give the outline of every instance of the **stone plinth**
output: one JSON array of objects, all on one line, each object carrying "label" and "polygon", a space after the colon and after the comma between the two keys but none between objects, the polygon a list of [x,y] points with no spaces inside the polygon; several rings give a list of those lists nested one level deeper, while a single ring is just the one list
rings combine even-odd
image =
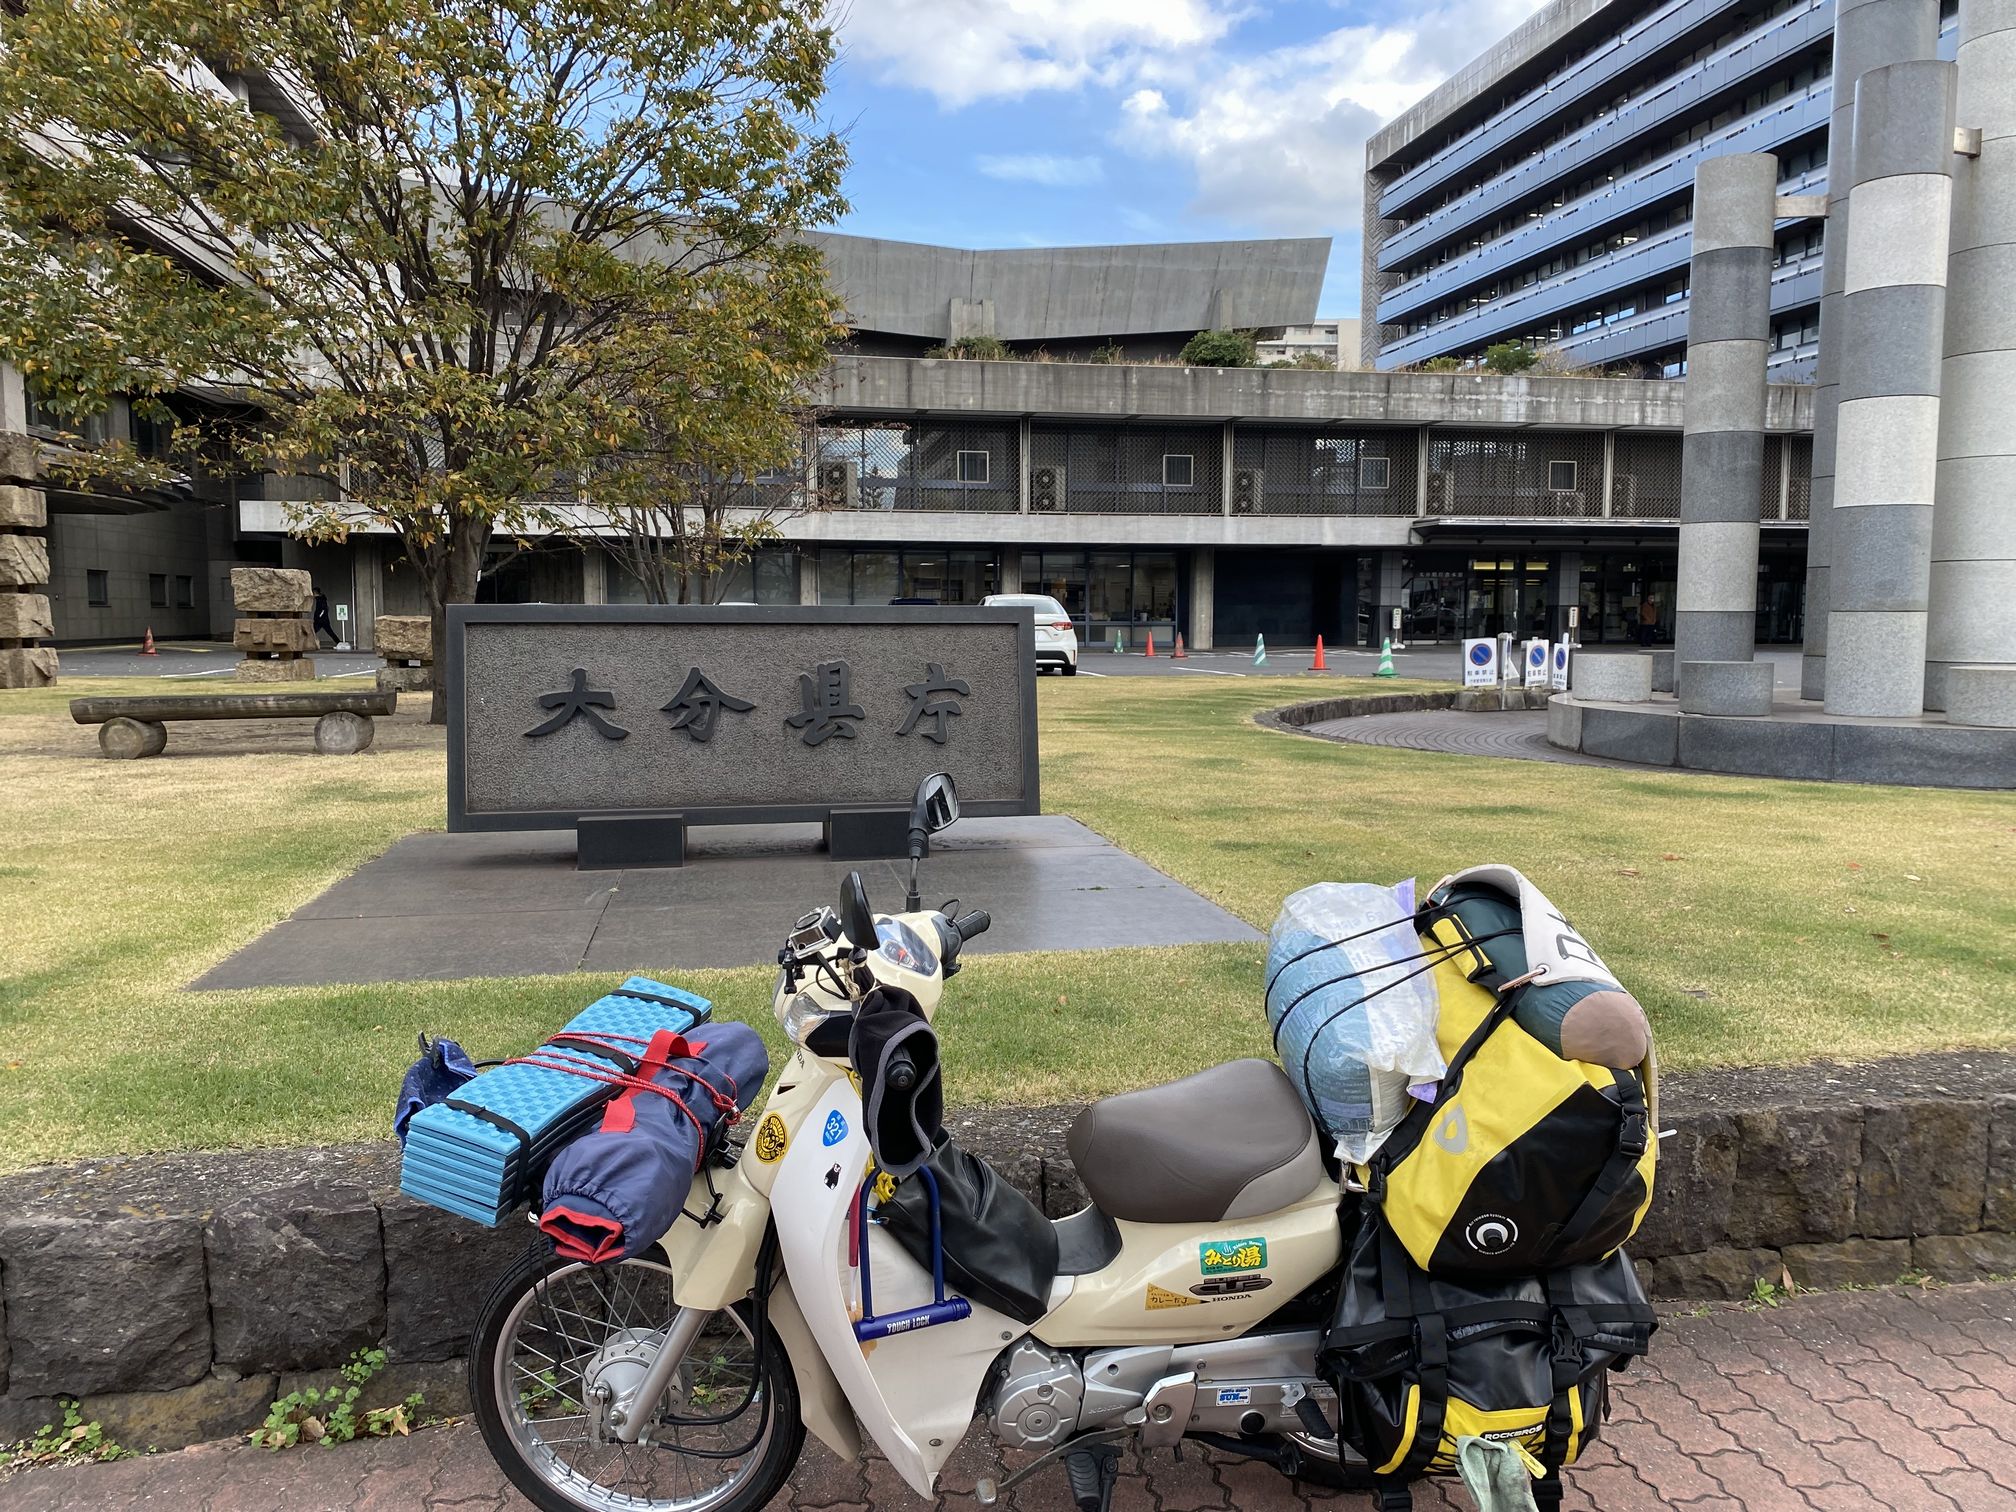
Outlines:
[{"label": "stone plinth", "polygon": [[389,661],[432,662],[433,654],[431,620],[427,616],[381,615],[374,620],[374,643],[377,654]]},{"label": "stone plinth", "polygon": [[1666,692],[1671,693],[1676,691],[1676,652],[1672,650],[1653,650],[1648,653],[1652,663],[1651,685],[1654,692]]},{"label": "stone plinth", "polygon": [[256,659],[249,658],[238,662],[235,671],[235,680],[254,682],[284,682],[300,680],[314,680],[317,676],[314,660],[307,657]]},{"label": "stone plinth", "polygon": [[0,648],[0,688],[15,688],[48,686],[56,681],[59,669],[58,654],[53,648],[44,647]]},{"label": "stone plinth", "polygon": [[233,643],[236,648],[249,654],[280,655],[299,655],[316,651],[318,644],[311,620],[297,617],[247,617],[235,621]]},{"label": "stone plinth", "polygon": [[398,692],[430,692],[434,685],[433,668],[428,665],[408,665],[400,663],[386,665],[379,668],[376,675],[376,685],[381,691]]},{"label": "stone plinth", "polygon": [[1651,698],[1653,662],[1650,657],[1640,653],[1607,654],[1585,652],[1573,660],[1571,672],[1574,697],[1584,702],[1645,702]]},{"label": "stone plinth", "polygon": [[46,542],[39,536],[23,534],[0,534],[0,587],[40,586],[49,582],[49,556]]},{"label": "stone plinth", "polygon": [[1772,708],[1774,676],[1771,664],[1751,661],[1710,661],[1685,662],[1680,680],[1679,703],[1683,713],[1753,717],[1769,716]]},{"label": "stone plinth", "polygon": [[1949,723],[1958,725],[1996,727],[2016,727],[2016,666],[1955,666],[1946,672],[1946,716]]},{"label": "stone plinth", "polygon": [[40,475],[39,453],[41,444],[35,437],[19,432],[0,432],[0,481],[31,483]]},{"label": "stone plinth", "polygon": [[303,570],[259,567],[234,567],[230,574],[234,605],[240,613],[285,614],[312,614],[313,594],[311,575]]}]

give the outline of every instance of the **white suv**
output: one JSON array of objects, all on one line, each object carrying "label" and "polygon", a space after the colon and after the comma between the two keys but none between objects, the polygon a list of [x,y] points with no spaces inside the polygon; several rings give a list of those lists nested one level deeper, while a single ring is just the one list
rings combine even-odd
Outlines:
[{"label": "white suv", "polygon": [[998,594],[985,597],[982,602],[985,607],[1028,607],[1033,611],[1035,626],[1034,635],[1035,657],[1039,674],[1046,665],[1054,666],[1065,675],[1076,675],[1079,646],[1074,624],[1057,600],[1049,596],[1030,594]]}]

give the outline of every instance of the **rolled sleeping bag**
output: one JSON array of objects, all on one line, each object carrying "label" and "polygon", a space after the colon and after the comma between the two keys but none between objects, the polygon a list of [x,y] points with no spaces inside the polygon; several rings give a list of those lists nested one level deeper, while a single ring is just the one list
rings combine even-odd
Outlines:
[{"label": "rolled sleeping bag", "polygon": [[[1643,1008],[1632,995],[1610,985],[1583,980],[1529,983],[1514,989],[1513,1019],[1521,1028],[1560,1057],[1615,1069],[1634,1069],[1645,1059],[1650,1045],[1649,1023]],[[1529,965],[1518,904],[1512,896],[1484,882],[1457,882],[1430,895],[1430,906],[1453,916],[1476,943],[1475,951],[1490,964],[1485,973],[1472,973],[1473,979],[1495,990],[1527,974]]]},{"label": "rolled sleeping bag", "polygon": [[739,1022],[704,1025],[705,1040],[691,1041],[665,1030],[654,1035],[636,1073],[659,1091],[630,1087],[607,1104],[599,1128],[563,1146],[549,1164],[543,1185],[540,1226],[562,1258],[596,1264],[632,1259],[666,1235],[682,1210],[716,1125],[746,1109],[763,1088],[768,1069],[768,1054],[757,1031]]}]

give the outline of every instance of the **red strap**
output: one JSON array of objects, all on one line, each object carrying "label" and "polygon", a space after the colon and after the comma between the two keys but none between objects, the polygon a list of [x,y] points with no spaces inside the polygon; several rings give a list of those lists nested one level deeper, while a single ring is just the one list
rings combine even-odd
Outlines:
[{"label": "red strap", "polygon": [[564,1206],[557,1205],[545,1209],[538,1226],[554,1243],[556,1251],[564,1258],[596,1264],[620,1252],[623,1245],[623,1227],[612,1219],[583,1213]]},{"label": "red strap", "polygon": [[[660,1030],[652,1036],[630,1086],[608,1104],[599,1128],[601,1132],[628,1133],[635,1125],[635,1099],[637,1092],[646,1088],[661,1092],[651,1083],[657,1072],[665,1068],[674,1054],[685,1056],[691,1052],[684,1038],[668,1030]],[[681,1102],[680,1107],[692,1117]]]}]

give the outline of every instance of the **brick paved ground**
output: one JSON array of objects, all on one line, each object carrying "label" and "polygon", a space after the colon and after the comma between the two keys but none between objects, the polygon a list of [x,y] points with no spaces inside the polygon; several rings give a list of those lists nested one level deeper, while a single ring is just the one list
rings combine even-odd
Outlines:
[{"label": "brick paved ground", "polygon": [[[1723,1511],[1769,1512],[2016,1512],[2016,1286],[1815,1295],[1766,1311],[1725,1310],[1667,1321],[1648,1364],[1617,1378],[1616,1411],[1606,1442],[1570,1474],[1568,1506],[1586,1512]],[[232,1443],[109,1465],[37,1472],[0,1483],[0,1507],[9,1512],[104,1512],[133,1507],[195,1512],[522,1512],[467,1423],[392,1441],[272,1454]],[[1180,1462],[1165,1452],[1127,1460],[1115,1512],[1313,1512],[1365,1506],[1365,1498],[1292,1487],[1263,1466],[1186,1451]],[[850,1467],[813,1448],[773,1512],[922,1508],[882,1461]],[[988,1473],[989,1453],[975,1441],[949,1466],[940,1507],[968,1512],[974,1476]],[[1061,1476],[1036,1476],[1013,1493],[1016,1512],[1069,1512]],[[1417,1490],[1416,1509],[1467,1508],[1467,1496],[1437,1487]]]}]

